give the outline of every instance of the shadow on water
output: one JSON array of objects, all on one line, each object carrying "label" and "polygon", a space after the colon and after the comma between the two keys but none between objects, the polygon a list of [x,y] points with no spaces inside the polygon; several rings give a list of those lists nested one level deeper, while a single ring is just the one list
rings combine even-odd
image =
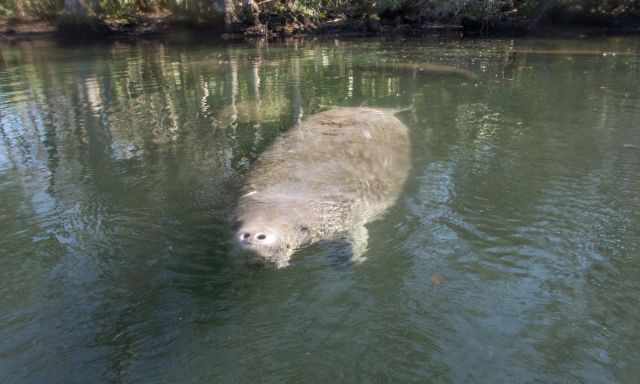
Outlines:
[{"label": "shadow on water", "polygon": [[[45,41],[23,42],[0,49],[0,282],[0,382],[199,382],[396,381],[445,382],[558,381],[628,382],[636,376],[638,299],[639,204],[638,151],[638,110],[636,38],[601,41],[534,41],[432,42],[329,41],[223,46],[194,45],[159,41],[63,47]],[[358,266],[344,261],[344,244],[323,244],[298,253],[291,269],[247,268],[230,253],[228,218],[244,174],[276,138],[306,116],[333,105],[349,106],[414,107],[403,119],[411,129],[413,171],[401,199],[383,218],[370,224],[369,260]],[[360,67],[375,57],[377,63],[395,63],[393,68]],[[423,76],[408,63],[426,63],[433,71]],[[575,54],[600,50],[626,55]]]}]

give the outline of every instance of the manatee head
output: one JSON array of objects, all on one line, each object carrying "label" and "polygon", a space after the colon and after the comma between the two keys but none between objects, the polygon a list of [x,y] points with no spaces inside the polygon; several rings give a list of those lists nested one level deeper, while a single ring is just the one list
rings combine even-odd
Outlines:
[{"label": "manatee head", "polygon": [[294,212],[291,207],[285,207],[269,204],[268,206],[251,204],[243,207],[242,212],[236,219],[234,237],[241,250],[245,251],[252,256],[251,261],[260,263],[265,262],[274,263],[278,268],[287,266],[294,251],[310,242],[310,232],[308,226],[304,225]]}]

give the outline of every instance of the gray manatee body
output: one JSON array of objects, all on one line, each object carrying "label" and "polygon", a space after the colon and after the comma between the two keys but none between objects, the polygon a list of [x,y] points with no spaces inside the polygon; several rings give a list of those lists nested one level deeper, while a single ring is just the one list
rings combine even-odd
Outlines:
[{"label": "gray manatee body", "polygon": [[410,169],[410,149],[407,127],[389,110],[369,108],[345,108],[332,109],[311,116],[279,138],[259,158],[249,173],[234,215],[238,229],[234,237],[241,249],[251,251],[258,260],[274,263],[279,267],[287,266],[295,250],[322,240],[344,238],[351,242],[354,261],[360,261],[367,247],[368,234],[365,224],[375,219],[397,200],[403,188]]}]

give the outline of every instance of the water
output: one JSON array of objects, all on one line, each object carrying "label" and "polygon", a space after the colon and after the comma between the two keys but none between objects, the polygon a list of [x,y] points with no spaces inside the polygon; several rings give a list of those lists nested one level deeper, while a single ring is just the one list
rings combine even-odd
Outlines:
[{"label": "water", "polygon": [[[640,375],[640,126],[640,38],[574,39],[570,40],[394,41],[357,40],[235,45],[198,44],[179,41],[116,42],[99,45],[64,46],[48,41],[31,41],[0,47],[0,383],[279,383],[283,382],[558,383],[635,383]],[[316,246],[297,254],[291,267],[282,270],[250,268],[236,262],[230,245],[228,217],[242,177],[268,145],[298,120],[333,105],[351,106],[414,107],[401,117],[410,128],[413,154],[411,178],[397,204],[381,219],[369,225],[370,240],[366,263],[356,266],[335,259],[330,248]],[[441,65],[429,71],[412,71],[407,64],[420,62]]]}]

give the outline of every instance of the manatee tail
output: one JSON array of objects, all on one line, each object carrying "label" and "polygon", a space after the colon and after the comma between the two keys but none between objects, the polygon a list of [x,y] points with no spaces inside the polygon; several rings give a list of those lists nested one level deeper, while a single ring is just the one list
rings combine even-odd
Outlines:
[{"label": "manatee tail", "polygon": [[[363,107],[370,108],[382,111],[394,115],[402,113],[409,112],[415,113],[415,104],[413,101],[409,106],[392,108],[393,107],[379,107],[371,106],[365,101],[358,106]],[[319,104],[318,107],[322,110],[329,110],[329,109],[342,107],[344,106],[333,105]]]},{"label": "manatee tail", "polygon": [[411,103],[409,106],[403,107],[398,107],[394,108],[390,107],[374,107],[369,105],[367,101],[363,101],[360,105],[360,107],[367,107],[376,109],[394,115],[406,112],[415,112],[415,102],[413,99]]},{"label": "manatee tail", "polygon": [[398,114],[406,112],[415,112],[415,104],[412,102],[409,106],[397,108],[391,108],[390,111],[393,114]]}]

